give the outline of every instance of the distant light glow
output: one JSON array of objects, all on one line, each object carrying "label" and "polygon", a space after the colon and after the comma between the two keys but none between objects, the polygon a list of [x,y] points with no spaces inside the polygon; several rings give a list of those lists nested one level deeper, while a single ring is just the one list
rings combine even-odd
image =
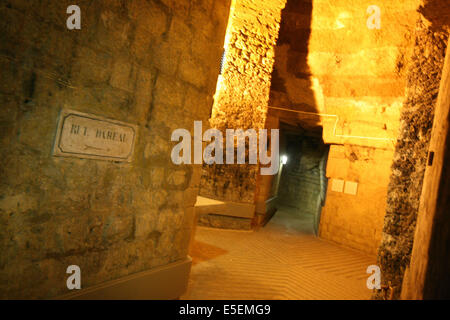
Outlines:
[{"label": "distant light glow", "polygon": [[284,154],[281,158],[281,161],[283,165],[286,165],[288,161],[288,157],[285,155]]}]

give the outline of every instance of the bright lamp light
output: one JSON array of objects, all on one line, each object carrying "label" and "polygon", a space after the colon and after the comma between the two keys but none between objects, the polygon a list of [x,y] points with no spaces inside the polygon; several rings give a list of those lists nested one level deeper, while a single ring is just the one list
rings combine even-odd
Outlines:
[{"label": "bright lamp light", "polygon": [[288,157],[285,155],[284,154],[281,158],[281,161],[283,165],[286,165],[288,161]]}]

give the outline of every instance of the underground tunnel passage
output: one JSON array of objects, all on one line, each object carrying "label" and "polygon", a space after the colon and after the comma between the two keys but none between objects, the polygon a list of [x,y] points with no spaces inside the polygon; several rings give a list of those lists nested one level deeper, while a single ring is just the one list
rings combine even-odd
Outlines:
[{"label": "underground tunnel passage", "polygon": [[450,298],[449,138],[450,56],[448,42],[450,27],[450,6],[447,0],[364,1],[338,0],[152,0],[34,1],[5,0],[0,2],[0,152],[0,299],[129,300],[413,300]]},{"label": "underground tunnel passage", "polygon": [[278,205],[282,210],[291,212],[294,218],[303,221],[304,230],[318,234],[319,225],[322,208],[325,203],[328,181],[326,174],[326,163],[329,147],[324,144],[320,135],[296,134],[293,132],[286,134],[285,143],[283,140],[284,133],[281,125],[281,143],[285,145],[285,152],[281,151],[284,157],[284,163],[282,163],[280,180],[278,188]]}]

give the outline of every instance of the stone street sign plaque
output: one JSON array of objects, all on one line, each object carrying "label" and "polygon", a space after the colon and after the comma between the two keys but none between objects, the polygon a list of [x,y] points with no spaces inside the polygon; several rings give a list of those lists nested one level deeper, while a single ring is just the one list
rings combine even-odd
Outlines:
[{"label": "stone street sign plaque", "polygon": [[71,110],[62,110],[60,115],[54,148],[52,155],[66,157],[72,157],[127,162],[131,162],[133,155],[137,131],[137,126],[132,124],[125,123]]}]

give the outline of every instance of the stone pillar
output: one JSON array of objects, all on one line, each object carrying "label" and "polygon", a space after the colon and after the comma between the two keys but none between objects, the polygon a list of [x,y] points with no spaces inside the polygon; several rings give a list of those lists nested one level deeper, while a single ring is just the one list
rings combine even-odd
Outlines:
[{"label": "stone pillar", "polygon": [[450,169],[448,165],[450,161],[450,132],[449,127],[450,123],[450,46],[448,46],[435,115],[428,155],[428,161],[423,183],[423,187],[419,209],[413,249],[409,268],[405,274],[401,299],[450,299],[450,273],[450,220],[449,216],[450,210]]},{"label": "stone pillar", "polygon": [[[227,35],[225,62],[222,75],[219,79],[212,115],[210,122],[211,126],[224,131],[228,129],[241,129],[246,130],[251,128],[257,130],[265,127],[271,81],[271,76],[274,60],[274,51],[279,31],[281,12],[286,0],[267,1],[245,0],[236,0],[231,13]],[[205,197],[232,202],[244,203],[253,205],[255,201],[256,183],[258,172],[258,165],[226,165],[218,165],[204,166],[200,194]]]},{"label": "stone pillar", "polygon": [[[427,152],[431,136],[431,131],[445,54],[446,42],[448,35],[444,30],[435,30],[426,24],[426,20],[422,17],[418,22],[415,34],[415,39],[416,46],[409,65],[406,99],[402,112],[400,133],[397,142],[387,196],[387,205],[381,242],[378,252],[378,263],[382,271],[382,284],[387,286],[389,282],[394,289],[393,299],[399,299],[405,270],[409,267],[419,204],[427,158]],[[383,299],[382,293],[376,293],[374,298]]]}]

